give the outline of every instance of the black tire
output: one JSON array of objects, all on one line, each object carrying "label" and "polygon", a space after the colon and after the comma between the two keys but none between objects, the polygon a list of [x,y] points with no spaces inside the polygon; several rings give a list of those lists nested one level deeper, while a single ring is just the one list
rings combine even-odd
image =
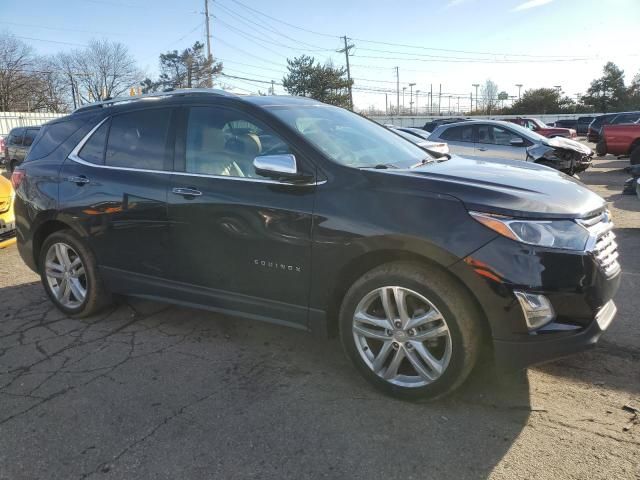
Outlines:
[{"label": "black tire", "polygon": [[639,143],[632,151],[630,157],[630,164],[632,165],[636,165],[640,164],[640,145]]},{"label": "black tire", "polygon": [[606,143],[604,139],[601,139],[596,145],[595,151],[596,150],[597,157],[602,157],[606,155],[607,153],[607,147]]},{"label": "black tire", "polygon": [[18,165],[18,161],[16,160],[12,160],[9,164],[9,173],[13,173],[13,172],[16,168]]},{"label": "black tire", "polygon": [[[57,308],[69,316],[79,318],[93,315],[112,303],[111,295],[105,288],[97,268],[97,264],[94,255],[78,235],[70,230],[62,230],[53,233],[44,240],[40,252],[38,263],[42,283],[47,294]],[[86,295],[83,302],[75,308],[70,308],[60,303],[53,291],[47,279],[45,265],[47,252],[54,243],[63,243],[69,246],[76,252],[84,267],[86,284]]]},{"label": "black tire", "polygon": [[[470,297],[452,278],[438,269],[404,262],[395,262],[380,266],[366,273],[353,284],[344,297],[339,314],[339,326],[341,343],[345,352],[360,373],[375,387],[387,394],[406,400],[430,400],[446,395],[460,386],[466,379],[477,361],[482,341],[481,315]],[[451,355],[447,366],[439,377],[426,385],[409,387],[396,385],[378,376],[365,362],[358,350],[352,329],[355,311],[361,300],[375,289],[385,286],[397,286],[413,290],[428,299],[443,315],[449,330],[451,339]]]}]

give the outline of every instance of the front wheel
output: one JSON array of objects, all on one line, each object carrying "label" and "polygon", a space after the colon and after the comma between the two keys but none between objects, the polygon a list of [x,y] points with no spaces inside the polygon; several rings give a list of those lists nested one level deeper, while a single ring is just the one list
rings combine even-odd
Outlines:
[{"label": "front wheel", "polygon": [[600,140],[596,145],[596,154],[600,157],[604,157],[607,153],[607,146],[605,141],[604,140]]},{"label": "front wheel", "polygon": [[95,258],[92,253],[75,233],[68,230],[52,233],[44,242],[40,251],[39,268],[43,285],[49,297],[58,308],[68,315],[76,317],[84,317],[96,313],[110,303],[111,297],[104,287],[98,272]]},{"label": "front wheel", "polygon": [[344,350],[360,372],[369,382],[386,393],[405,399],[431,399],[447,394],[463,383],[476,362],[481,342],[480,316],[468,295],[446,274],[435,269],[400,262],[387,264],[371,270],[354,283],[345,296],[340,312],[340,335]]}]

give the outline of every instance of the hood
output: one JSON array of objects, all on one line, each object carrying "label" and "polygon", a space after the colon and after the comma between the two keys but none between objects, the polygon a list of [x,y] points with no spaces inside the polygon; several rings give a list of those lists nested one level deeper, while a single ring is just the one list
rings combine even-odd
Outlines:
[{"label": "hood", "polygon": [[605,201],[578,181],[554,169],[530,163],[499,160],[484,161],[454,156],[450,160],[438,163],[434,162],[409,170],[385,170],[385,172],[417,176],[429,181],[429,190],[456,197],[465,204],[467,209],[527,218],[579,218],[596,212],[604,208]]},{"label": "hood", "polygon": [[591,149],[579,142],[569,139],[562,137],[553,137],[555,138],[546,139],[544,143],[549,146],[556,148],[563,148],[573,150],[586,155],[589,155],[593,153]]}]

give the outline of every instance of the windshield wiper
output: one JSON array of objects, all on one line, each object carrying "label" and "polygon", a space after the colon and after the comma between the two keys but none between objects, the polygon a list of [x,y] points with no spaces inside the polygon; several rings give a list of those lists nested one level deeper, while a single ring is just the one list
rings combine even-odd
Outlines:
[{"label": "windshield wiper", "polygon": [[396,169],[399,168],[395,165],[391,164],[377,164],[374,166],[363,166],[358,168],[365,169],[387,169],[392,168]]}]

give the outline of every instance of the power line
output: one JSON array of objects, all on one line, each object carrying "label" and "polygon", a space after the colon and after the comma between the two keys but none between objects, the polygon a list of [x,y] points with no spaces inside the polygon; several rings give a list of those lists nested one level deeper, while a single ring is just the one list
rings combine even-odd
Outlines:
[{"label": "power line", "polygon": [[306,43],[282,33],[275,28],[265,22],[259,23],[243,16],[237,13],[228,7],[217,2],[217,6],[221,8],[226,13],[233,16],[237,20],[253,29],[252,25],[266,31],[270,34],[275,34],[293,42],[299,45],[305,45],[313,50],[322,51],[327,51],[328,49],[312,44]]}]

